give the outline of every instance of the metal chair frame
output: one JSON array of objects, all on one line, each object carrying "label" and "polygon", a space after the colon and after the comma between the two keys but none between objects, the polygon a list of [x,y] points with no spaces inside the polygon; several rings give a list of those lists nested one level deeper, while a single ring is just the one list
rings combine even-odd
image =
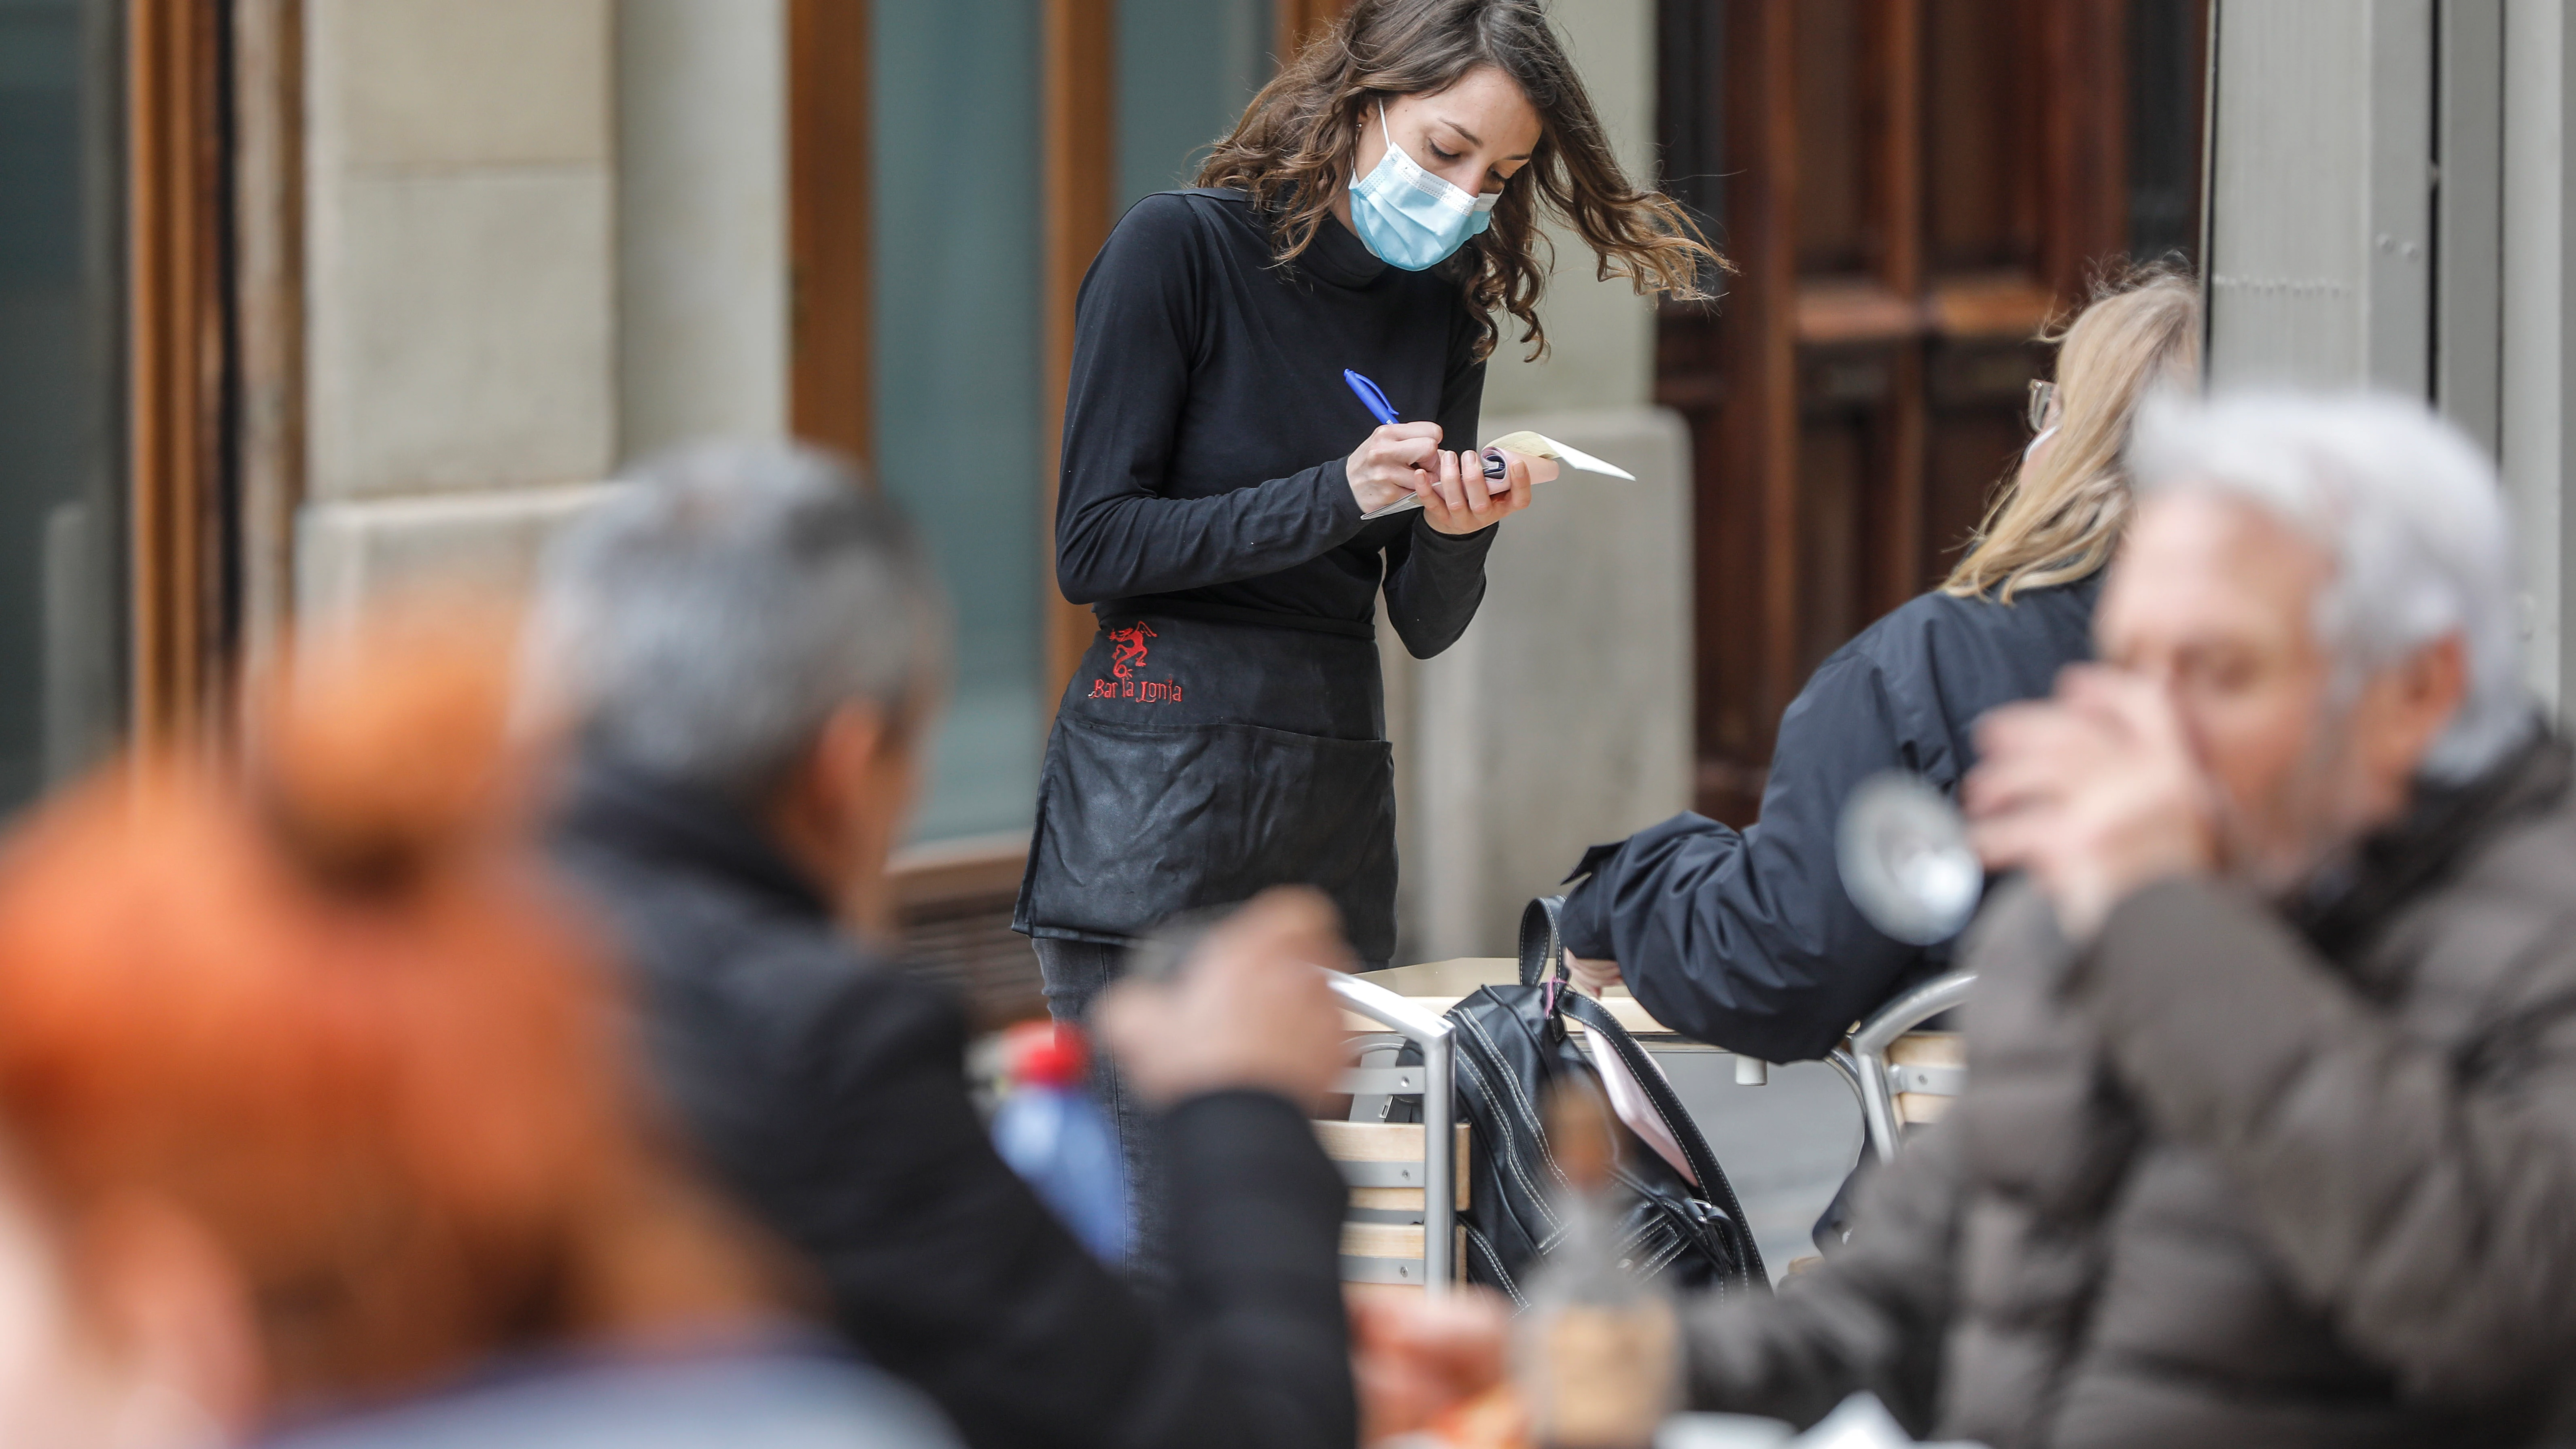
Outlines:
[{"label": "metal chair frame", "polygon": [[[1420,1097],[1424,1152],[1420,1160],[1337,1162],[1347,1187],[1419,1188],[1423,1193],[1423,1253],[1420,1259],[1343,1257],[1342,1280],[1418,1285],[1434,1296],[1450,1292],[1456,1280],[1455,1133],[1430,1130],[1432,1125],[1455,1122],[1452,1025],[1444,1018],[1377,984],[1332,972],[1330,985],[1343,1008],[1387,1030],[1356,1035],[1351,1043],[1363,1057],[1411,1043],[1420,1049],[1420,1067],[1356,1066],[1341,1072],[1337,1090],[1356,1096]],[[1966,1001],[1975,986],[1975,973],[1959,972],[1927,981],[1893,1000],[1862,1023],[1828,1059],[1855,1094],[1861,1108],[1867,1148],[1883,1163],[1895,1160],[1903,1142],[1895,1098],[1907,1092],[1955,1095],[1964,1087],[1964,1068],[1891,1063],[1887,1053],[1899,1038]],[[1710,1049],[1676,1039],[1654,1043],[1660,1048]],[[1402,1210],[1352,1210],[1363,1221]]]},{"label": "metal chair frame", "polygon": [[[1343,1008],[1386,1027],[1394,1037],[1418,1046],[1423,1060],[1419,1067],[1353,1067],[1341,1073],[1338,1090],[1355,1095],[1418,1096],[1422,1099],[1424,1154],[1419,1161],[1337,1162],[1347,1186],[1420,1188],[1424,1194],[1423,1255],[1419,1260],[1343,1257],[1342,1280],[1418,1284],[1434,1297],[1449,1293],[1456,1277],[1455,1132],[1447,1126],[1454,1122],[1452,1023],[1377,985],[1333,972],[1330,985]],[[1396,1043],[1370,1034],[1359,1039],[1362,1051]]]},{"label": "metal chair frame", "polygon": [[1868,1145],[1882,1164],[1895,1160],[1902,1140],[1895,1099],[1899,1092],[1926,1092],[1955,1096],[1964,1084],[1962,1068],[1891,1064],[1886,1057],[1891,1046],[1901,1037],[1933,1018],[1966,1002],[1976,982],[1975,973],[1958,972],[1927,981],[1894,999],[1855,1029],[1844,1047],[1837,1048],[1829,1058],[1859,1099]]}]

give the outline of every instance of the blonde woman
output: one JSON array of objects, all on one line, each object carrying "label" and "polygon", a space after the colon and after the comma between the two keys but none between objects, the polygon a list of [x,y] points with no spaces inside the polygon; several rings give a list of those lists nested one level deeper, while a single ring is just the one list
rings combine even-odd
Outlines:
[{"label": "blonde woman", "polygon": [[1854,1021],[1948,961],[1949,945],[1915,948],[1879,933],[1852,907],[1837,878],[1834,830],[1849,789],[1877,772],[1904,768],[1949,792],[1972,765],[1970,728],[1990,707],[2047,693],[2061,667],[2090,657],[2090,621],[2102,571],[2116,550],[2131,502],[2122,453],[2139,401],[2158,388],[2197,385],[2202,327],[2196,284],[2162,266],[2125,274],[2058,333],[2057,381],[2032,388],[2033,442],[1947,583],[1886,615],[1825,660],[1784,715],[1758,823],[1741,832],[1688,813],[1586,855],[1562,918],[1578,980],[1592,991],[1624,979],[1657,1018],[1687,1035],[1770,1062],[1824,1057]]}]

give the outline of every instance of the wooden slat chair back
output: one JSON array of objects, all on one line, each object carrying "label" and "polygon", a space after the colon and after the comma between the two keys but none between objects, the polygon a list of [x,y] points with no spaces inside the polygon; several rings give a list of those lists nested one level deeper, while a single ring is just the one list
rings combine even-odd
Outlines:
[{"label": "wooden slat chair back", "polygon": [[[1418,1287],[1425,1285],[1425,1189],[1418,1183],[1427,1129],[1420,1123],[1318,1121],[1315,1125],[1321,1143],[1352,1185],[1340,1239],[1343,1281]],[[1455,1126],[1453,1209],[1463,1211],[1468,1203],[1469,1136],[1465,1124]],[[1452,1263],[1463,1262],[1463,1230],[1452,1215]],[[1413,1176],[1414,1186],[1393,1181]]]},{"label": "wooden slat chair back", "polygon": [[[1320,1141],[1352,1191],[1342,1233],[1342,1280],[1445,1293],[1457,1279],[1464,1243],[1455,1224],[1468,1199],[1469,1138],[1453,1107],[1451,1025],[1438,1009],[1428,1009],[1376,983],[1336,974],[1332,982],[1351,1030],[1350,1050],[1362,1064],[1344,1071],[1340,1089],[1352,1096],[1355,1108],[1401,1096],[1420,1099],[1417,1122],[1323,1121],[1314,1124]],[[1417,1066],[1398,1066],[1395,1059],[1407,1044],[1418,1049]],[[1455,1124],[1446,1142],[1427,1131],[1425,1123]]]},{"label": "wooden slat chair back", "polygon": [[1965,1086],[1966,1056],[1964,1034],[1952,1031],[1909,1032],[1890,1044],[1887,1055],[1897,1125],[1899,1129],[1941,1121]]}]

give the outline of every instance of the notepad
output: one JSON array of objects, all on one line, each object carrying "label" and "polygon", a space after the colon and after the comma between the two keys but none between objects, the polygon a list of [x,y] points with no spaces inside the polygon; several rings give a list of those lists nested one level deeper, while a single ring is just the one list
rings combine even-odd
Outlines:
[{"label": "notepad", "polygon": [[[1485,446],[1557,461],[1563,466],[1634,482],[1634,475],[1610,463],[1539,433],[1523,429],[1495,439]],[[1396,502],[1363,515],[1364,520],[1372,520],[1416,509],[1421,506],[1419,497],[1409,494]],[[1507,491],[1502,479],[1488,480],[1489,495]]]}]

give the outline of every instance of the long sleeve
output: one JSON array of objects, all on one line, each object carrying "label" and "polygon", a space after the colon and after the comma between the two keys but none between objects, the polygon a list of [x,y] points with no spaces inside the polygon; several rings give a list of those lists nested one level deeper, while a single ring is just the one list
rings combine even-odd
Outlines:
[{"label": "long sleeve", "polygon": [[[1389,619],[1408,651],[1416,658],[1430,658],[1444,651],[1464,633],[1480,605],[1486,586],[1484,567],[1500,524],[1463,536],[1442,535],[1416,514],[1411,527],[1388,543],[1385,588]],[[1477,329],[1463,311],[1451,337],[1450,365],[1439,416],[1445,449],[1456,451],[1476,446],[1486,364],[1472,355]]]},{"label": "long sleeve", "polygon": [[1925,764],[1876,666],[1863,656],[1845,653],[1822,666],[1784,716],[1758,823],[1742,833],[1695,814],[1684,814],[1631,836],[1570,894],[1564,914],[1565,945],[1579,957],[1617,960],[1632,991],[1656,1018],[1692,1038],[1773,1062],[1815,1059],[1829,1053],[1853,1022],[1884,1000],[1924,953],[1880,933],[1857,912],[1840,882],[1835,845],[1840,812],[1852,788],[1873,773]]},{"label": "long sleeve", "polygon": [[[767,1165],[769,1208],[822,1270],[845,1330],[875,1359],[924,1385],[976,1446],[1031,1445],[1182,1449],[1223,1441],[1271,1449],[1347,1449],[1357,1431],[1334,1254],[1344,1189],[1301,1116],[1283,1100],[1234,1092],[1183,1102],[1169,1117],[1169,1160],[1176,1201],[1178,1287],[1169,1305],[1152,1309],[1078,1245],[994,1151],[959,1078],[963,1033],[955,1013],[908,986],[847,992],[809,1038],[819,1114],[802,1118],[784,1155]],[[854,1144],[867,1155],[868,1172],[854,1177],[845,1161]]]},{"label": "long sleeve", "polygon": [[1077,604],[1193,589],[1268,575],[1312,559],[1351,539],[1364,525],[1339,455],[1247,487],[1188,497],[1171,476],[1176,437],[1188,398],[1203,303],[1199,290],[1211,284],[1192,241],[1186,200],[1162,195],[1140,203],[1118,227],[1087,274],[1077,300],[1075,347],[1066,407],[1057,514],[1056,576],[1066,599]]},{"label": "long sleeve", "polygon": [[[2073,1000],[2094,1018],[2124,1082],[2161,1133],[2212,1152],[2243,1196],[2283,1269],[2356,1350],[2390,1367],[2413,1394],[2454,1403],[2527,1389],[2561,1372],[2576,1342],[2576,1010],[2562,993],[2529,1005],[2474,1050],[2442,1051],[2415,1037],[2247,894],[2205,881],[2179,878],[2143,889],[2118,906],[2069,986]],[[2518,981],[2565,980],[2572,918],[2490,898],[2473,907],[2479,919],[2453,925],[2467,951],[2511,953]]]},{"label": "long sleeve", "polygon": [[1683,1328],[1691,1406],[1700,1410],[1760,1414],[1811,1425],[1852,1392],[1872,1390],[1914,1435],[1927,1436],[1936,1414],[1942,1347],[1956,1292],[1955,1264],[1964,1179],[1961,1133],[1938,1129],[1914,1143],[1898,1162],[1871,1177],[1859,1210],[1869,1229],[1844,1250],[1767,1298],[1716,1300],[1687,1314]]}]

